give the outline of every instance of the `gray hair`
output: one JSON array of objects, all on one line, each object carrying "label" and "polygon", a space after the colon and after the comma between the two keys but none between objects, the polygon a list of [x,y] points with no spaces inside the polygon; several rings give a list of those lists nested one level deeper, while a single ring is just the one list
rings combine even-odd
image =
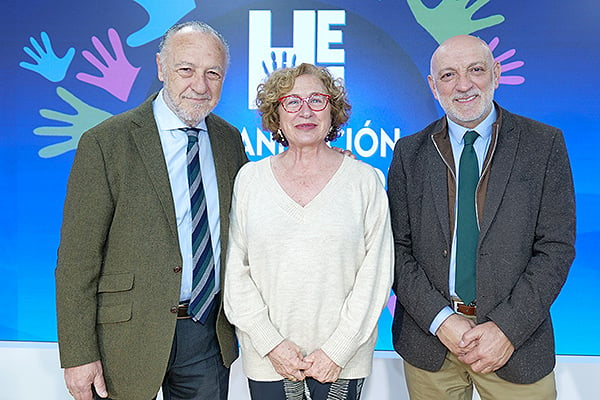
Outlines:
[{"label": "gray hair", "polygon": [[187,21],[175,25],[168,29],[161,39],[159,45],[159,52],[161,60],[164,60],[164,56],[168,50],[168,43],[173,35],[186,28],[190,28],[191,30],[203,33],[212,34],[221,44],[226,57],[225,70],[227,70],[230,62],[230,58],[229,45],[223,36],[211,26],[201,21]]}]

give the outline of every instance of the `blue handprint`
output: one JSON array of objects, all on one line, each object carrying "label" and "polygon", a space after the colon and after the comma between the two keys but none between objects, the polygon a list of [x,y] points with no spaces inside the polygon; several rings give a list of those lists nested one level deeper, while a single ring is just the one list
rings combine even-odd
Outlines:
[{"label": "blue handprint", "polygon": [[49,37],[46,32],[41,32],[42,45],[32,36],[30,40],[32,48],[26,46],[22,49],[32,58],[35,63],[21,62],[18,65],[23,68],[37,73],[41,75],[51,82],[59,82],[64,78],[75,54],[75,48],[69,48],[64,57],[59,57],[55,54]]},{"label": "blue handprint", "polygon": [[67,90],[58,86],[57,91],[58,96],[76,110],[76,114],[67,114],[47,109],[42,109],[39,111],[42,116],[48,119],[66,123],[68,125],[58,126],[45,126],[34,129],[34,134],[42,136],[71,137],[68,140],[50,145],[41,149],[38,153],[40,157],[45,158],[55,157],[71,150],[76,149],[79,141],[83,133],[112,115],[106,111],[90,106],[79,99]]},{"label": "blue handprint", "polygon": [[145,9],[149,16],[148,23],[140,30],[130,35],[127,39],[127,44],[131,47],[136,47],[141,46],[163,35],[169,27],[176,23],[184,16],[196,7],[194,0],[184,0],[170,1],[166,7],[164,0],[133,0]]},{"label": "blue handprint", "polygon": [[[266,75],[268,75],[273,71],[274,71],[279,68],[277,63],[276,56],[275,52],[271,51],[271,59],[272,69],[270,72],[268,69],[265,62],[263,60],[262,65],[263,69]],[[282,59],[281,68],[286,68],[287,66],[287,52],[283,50],[282,55]],[[295,53],[292,57],[292,63],[290,67],[295,67],[296,61],[296,56]]]}]

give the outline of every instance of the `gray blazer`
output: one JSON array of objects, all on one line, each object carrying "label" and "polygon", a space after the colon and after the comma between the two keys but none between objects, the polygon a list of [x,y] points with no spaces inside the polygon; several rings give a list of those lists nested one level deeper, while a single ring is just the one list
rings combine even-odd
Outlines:
[{"label": "gray blazer", "polygon": [[[79,143],[69,180],[56,272],[57,308],[60,357],[62,367],[70,367],[101,360],[110,398],[131,400],[153,398],[161,385],[169,358],[177,316],[170,310],[179,303],[182,260],[179,247],[175,211],[166,165],[152,108],[156,93],[135,109],[110,118],[84,134]],[[237,171],[247,160],[239,131],[212,113],[206,120],[214,157],[219,192],[221,231],[221,283],[223,281],[232,187]],[[217,333],[224,365],[229,366],[238,355],[234,332],[219,304],[220,312],[217,322]]]},{"label": "gray blazer", "polygon": [[[557,129],[514,114],[498,107],[499,117],[495,124],[484,193],[478,194],[478,203],[482,206],[477,261],[477,323],[494,321],[514,345],[515,351],[509,361],[496,372],[503,379],[516,383],[532,383],[551,373],[555,364],[554,337],[549,309],[563,285],[574,257],[575,223],[574,193],[570,166],[562,133]],[[441,309],[450,304],[448,281],[453,219],[454,189],[453,176],[442,157],[450,147],[445,116],[414,135],[402,138],[397,143],[388,176],[388,189],[396,253],[394,290],[398,299],[392,330],[395,350],[410,364],[425,370],[436,371],[441,368],[447,349],[429,330],[431,322]]]}]

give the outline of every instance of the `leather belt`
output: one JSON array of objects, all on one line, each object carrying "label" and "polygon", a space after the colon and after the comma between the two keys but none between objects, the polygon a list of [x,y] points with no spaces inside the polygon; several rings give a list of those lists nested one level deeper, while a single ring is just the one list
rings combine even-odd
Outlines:
[{"label": "leather belt", "polygon": [[187,319],[191,318],[191,317],[188,313],[189,302],[183,302],[178,305],[177,310],[177,319]]},{"label": "leather belt", "polygon": [[476,311],[477,307],[475,303],[474,302],[468,305],[467,305],[458,298],[451,298],[452,308],[455,312],[468,316],[476,316]]}]

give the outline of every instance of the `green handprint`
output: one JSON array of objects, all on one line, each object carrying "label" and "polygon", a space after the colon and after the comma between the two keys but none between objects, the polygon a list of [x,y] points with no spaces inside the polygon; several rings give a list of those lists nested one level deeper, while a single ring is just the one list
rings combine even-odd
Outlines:
[{"label": "green handprint", "polygon": [[47,146],[41,149],[38,153],[40,157],[45,158],[55,157],[77,148],[78,143],[83,133],[113,115],[100,109],[90,106],[79,99],[67,90],[59,86],[56,91],[59,97],[78,112],[75,114],[67,114],[52,110],[46,109],[40,109],[39,113],[45,118],[52,120],[63,122],[69,124],[62,126],[45,126],[34,129],[33,133],[37,135],[44,136],[71,137],[68,140]]},{"label": "green handprint", "polygon": [[463,34],[471,34],[476,31],[497,25],[505,21],[505,17],[499,14],[476,20],[472,19],[473,15],[481,8],[487,4],[490,0],[477,0],[471,6],[467,7],[470,0],[442,0],[435,8],[429,8],[425,6],[421,0],[407,0],[409,6],[417,22],[440,44],[447,39],[453,36]]}]

